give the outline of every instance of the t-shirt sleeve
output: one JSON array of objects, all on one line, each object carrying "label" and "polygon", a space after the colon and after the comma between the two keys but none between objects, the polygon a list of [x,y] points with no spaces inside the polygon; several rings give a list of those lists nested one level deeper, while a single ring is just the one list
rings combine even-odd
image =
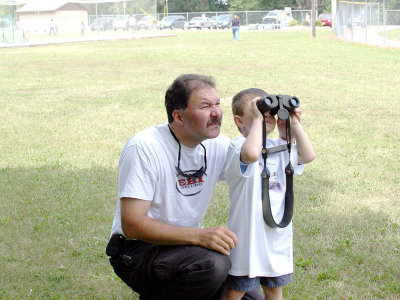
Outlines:
[{"label": "t-shirt sleeve", "polygon": [[156,178],[153,164],[149,158],[137,143],[126,148],[121,155],[119,166],[119,190],[118,194],[119,198],[125,197],[151,201],[153,199],[155,192],[155,188]]},{"label": "t-shirt sleeve", "polygon": [[225,175],[228,182],[232,181],[235,178],[247,177],[251,175],[252,169],[253,164],[244,164],[245,168],[242,168],[243,163],[240,160],[240,155],[241,149],[244,141],[237,138],[232,140],[230,144],[227,152],[226,165],[226,170],[225,168],[226,175]]},{"label": "t-shirt sleeve", "polygon": [[227,161],[227,153],[229,148],[230,142],[229,138],[226,136],[221,134],[218,139],[219,139],[219,147],[218,151],[219,151],[218,157],[222,158],[222,160],[217,162],[221,164],[221,166],[220,173],[218,179],[218,181],[222,181],[226,179],[225,173],[226,169]]}]

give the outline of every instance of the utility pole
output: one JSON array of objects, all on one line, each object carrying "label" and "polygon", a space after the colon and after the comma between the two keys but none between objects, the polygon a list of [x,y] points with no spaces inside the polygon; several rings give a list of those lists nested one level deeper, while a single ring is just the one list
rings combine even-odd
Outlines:
[{"label": "utility pole", "polygon": [[[337,4],[336,0],[331,0],[331,7],[332,23],[332,28],[337,35],[338,35],[337,30],[338,29],[336,20],[337,12]],[[367,5],[367,2],[366,3]]]},{"label": "utility pole", "polygon": [[312,0],[312,10],[311,14],[312,13],[311,17],[312,27],[312,37],[316,37],[316,30],[315,26],[316,20],[316,0]]}]

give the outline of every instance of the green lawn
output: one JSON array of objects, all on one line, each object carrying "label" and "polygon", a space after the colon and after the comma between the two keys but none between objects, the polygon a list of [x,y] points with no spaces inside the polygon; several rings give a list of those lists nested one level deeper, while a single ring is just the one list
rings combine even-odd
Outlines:
[{"label": "green lawn", "polygon": [[[231,31],[176,31],[177,37],[87,43],[0,50],[0,282],[0,299],[130,299],[135,296],[114,274],[105,253],[115,209],[118,181],[118,159],[123,146],[130,136],[148,126],[165,122],[167,118],[163,104],[165,89],[179,74],[193,72],[215,76],[224,112],[223,132],[230,137],[239,135],[231,116],[229,99],[239,90],[250,87],[263,88],[269,92],[295,95],[301,100],[303,124],[314,146],[317,157],[295,181],[294,246],[295,273],[293,282],[284,289],[285,299],[398,299],[400,295],[400,180],[399,174],[400,108],[399,104],[400,68],[400,50],[382,48],[344,42],[333,37],[329,29],[317,28],[317,39],[312,39],[310,31],[242,31],[239,42],[232,42]],[[204,222],[205,226],[226,224],[229,203],[226,184],[220,183]]]}]

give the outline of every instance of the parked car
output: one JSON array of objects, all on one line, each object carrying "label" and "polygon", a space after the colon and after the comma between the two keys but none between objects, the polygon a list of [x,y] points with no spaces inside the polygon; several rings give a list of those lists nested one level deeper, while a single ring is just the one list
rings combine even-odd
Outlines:
[{"label": "parked car", "polygon": [[213,22],[212,28],[217,29],[218,28],[217,23],[217,16],[213,16],[209,19]]},{"label": "parked car", "polygon": [[143,16],[136,25],[137,29],[143,29],[147,30],[151,29],[155,29],[156,27],[157,20],[154,17],[146,15],[147,16]]},{"label": "parked car", "polygon": [[365,28],[366,26],[365,22],[363,17],[359,16],[356,16],[347,20],[347,27],[349,28],[360,27]]},{"label": "parked car", "polygon": [[285,22],[287,26],[293,19],[294,19],[292,15],[291,10],[286,10],[284,11],[285,15]]},{"label": "parked car", "polygon": [[184,16],[180,15],[170,15],[165,17],[160,21],[160,22],[158,26],[160,30],[165,29],[167,28],[172,30],[176,28],[186,29],[186,19]]},{"label": "parked car", "polygon": [[232,20],[233,16],[232,14],[223,14],[225,15],[220,15],[216,17],[217,28],[223,29],[225,28],[229,28],[230,24]]},{"label": "parked car", "polygon": [[263,17],[262,22],[264,24],[272,26],[273,29],[276,29],[288,26],[288,24],[293,18],[290,11],[278,10],[273,10],[275,11],[270,11],[267,15]]},{"label": "parked car", "polygon": [[128,29],[131,30],[135,30],[137,27],[137,20],[135,15],[130,15],[128,19]]},{"label": "parked car", "polygon": [[4,18],[0,18],[0,28],[4,29],[9,28],[13,27],[12,26],[12,20]]},{"label": "parked car", "polygon": [[330,14],[320,14],[318,18],[318,20],[320,20],[322,24],[322,26],[327,26],[332,27],[332,15]]},{"label": "parked car", "polygon": [[104,31],[107,30],[112,30],[113,28],[113,24],[114,18],[112,17],[102,17],[95,19],[95,20],[90,26],[91,31],[98,30]]},{"label": "parked car", "polygon": [[117,29],[127,30],[129,25],[129,15],[122,15],[118,16],[114,19],[113,26],[114,31],[119,30]]},{"label": "parked car", "polygon": [[211,29],[213,26],[214,22],[210,19],[206,17],[194,17],[188,22],[187,27],[189,29],[193,28],[200,29],[207,28]]}]

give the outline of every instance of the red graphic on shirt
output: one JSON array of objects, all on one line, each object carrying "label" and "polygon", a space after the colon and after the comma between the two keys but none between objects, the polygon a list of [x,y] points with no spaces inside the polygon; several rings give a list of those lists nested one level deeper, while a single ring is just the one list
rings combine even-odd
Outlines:
[{"label": "red graphic on shirt", "polygon": [[192,196],[196,195],[202,191],[203,189],[203,185],[207,177],[207,174],[204,174],[202,177],[198,178],[186,178],[182,176],[178,175],[177,178],[176,188],[179,193],[184,196]]}]

